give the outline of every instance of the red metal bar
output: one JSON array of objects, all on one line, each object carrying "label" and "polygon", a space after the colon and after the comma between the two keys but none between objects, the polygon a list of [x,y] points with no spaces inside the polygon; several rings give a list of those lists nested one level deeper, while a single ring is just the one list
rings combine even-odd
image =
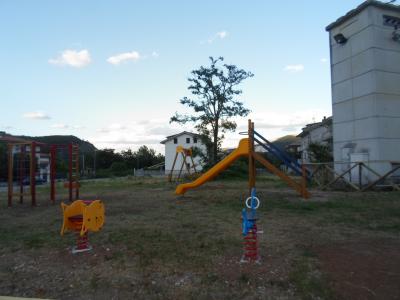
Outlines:
[{"label": "red metal bar", "polygon": [[75,151],[74,152],[76,161],[75,162],[75,199],[78,199],[79,197],[79,187],[80,189],[79,182],[79,146],[80,145],[77,144],[73,145]]},{"label": "red metal bar", "polygon": [[20,202],[22,205],[23,201],[23,196],[24,188],[23,183],[25,174],[24,170],[25,166],[25,145],[20,145],[20,152],[19,159],[20,157],[19,168],[19,172],[20,196]]},{"label": "red metal bar", "polygon": [[32,206],[36,206],[36,142],[32,142],[31,145],[30,154],[31,158],[30,163],[30,182],[31,194],[31,198]]},{"label": "red metal bar", "polygon": [[50,182],[51,186],[50,193],[50,198],[52,203],[55,204],[55,195],[56,191],[55,187],[56,169],[56,154],[57,146],[55,145],[51,145],[50,152]]},{"label": "red metal bar", "polygon": [[11,207],[12,205],[13,191],[13,146],[12,144],[8,144],[8,207]]},{"label": "red metal bar", "polygon": [[68,167],[69,172],[68,177],[69,183],[68,187],[69,191],[69,201],[72,202],[73,200],[73,196],[72,189],[73,185],[72,180],[72,166],[73,168],[72,155],[73,150],[72,148],[72,144],[71,142],[68,146],[68,151],[69,169]]}]

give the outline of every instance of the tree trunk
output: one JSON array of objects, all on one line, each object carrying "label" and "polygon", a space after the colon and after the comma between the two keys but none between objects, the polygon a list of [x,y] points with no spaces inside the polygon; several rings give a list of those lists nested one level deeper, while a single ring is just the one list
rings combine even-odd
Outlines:
[{"label": "tree trunk", "polygon": [[212,159],[213,164],[215,164],[217,163],[218,151],[218,133],[219,129],[218,122],[217,120],[215,123],[214,129],[213,140],[213,155]]}]

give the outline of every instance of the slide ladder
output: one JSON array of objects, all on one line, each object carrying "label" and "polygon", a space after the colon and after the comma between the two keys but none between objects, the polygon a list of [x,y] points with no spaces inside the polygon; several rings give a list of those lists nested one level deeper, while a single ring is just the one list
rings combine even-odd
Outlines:
[{"label": "slide ladder", "polygon": [[[293,170],[296,175],[302,176],[302,166],[292,157],[285,152],[280,149],[272,143],[270,142],[260,134],[258,132],[254,131],[254,141],[256,142],[262,147],[269,153],[273,155],[277,158],[281,160],[289,169]],[[308,170],[306,170],[306,175],[309,180],[310,175]]]}]

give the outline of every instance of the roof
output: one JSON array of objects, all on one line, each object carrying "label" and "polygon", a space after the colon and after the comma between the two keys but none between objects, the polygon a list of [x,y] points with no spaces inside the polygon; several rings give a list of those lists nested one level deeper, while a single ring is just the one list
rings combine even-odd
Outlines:
[{"label": "roof", "polygon": [[7,134],[3,136],[0,136],[0,142],[15,143],[31,143],[31,141],[24,139],[16,137]]},{"label": "roof", "polygon": [[323,126],[330,126],[332,123],[332,115],[331,117],[325,118],[320,122],[319,122],[308,124],[303,128],[301,133],[296,136],[300,137],[303,137],[307,135],[310,131]]},{"label": "roof", "polygon": [[188,135],[190,135],[194,137],[200,137],[200,135],[195,133],[184,131],[183,132],[173,135],[167,136],[164,140],[159,143],[164,144],[168,141],[185,134]]},{"label": "roof", "polygon": [[355,16],[365,9],[370,6],[372,6],[389,10],[400,13],[400,6],[398,5],[393,4],[385,3],[375,0],[368,0],[362,3],[354,9],[350,11],[343,16],[337,19],[337,20],[330,24],[326,27],[326,31],[330,31],[333,28],[342,24],[346,21]]},{"label": "roof", "polygon": [[[0,142],[13,143],[31,143],[35,141],[33,140],[25,139],[20,137],[14,136],[2,131],[1,133],[0,131]],[[36,144],[42,145],[46,145],[45,144],[40,142],[36,142]]]}]

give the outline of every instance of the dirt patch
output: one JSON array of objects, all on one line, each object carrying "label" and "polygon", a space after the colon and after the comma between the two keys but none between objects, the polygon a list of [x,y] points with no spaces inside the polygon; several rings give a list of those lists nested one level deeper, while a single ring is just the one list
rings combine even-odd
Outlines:
[{"label": "dirt patch", "polygon": [[368,240],[348,242],[319,248],[315,250],[321,263],[321,268],[324,273],[328,274],[331,281],[332,288],[339,299],[400,299],[400,241],[389,239],[370,239]]}]

